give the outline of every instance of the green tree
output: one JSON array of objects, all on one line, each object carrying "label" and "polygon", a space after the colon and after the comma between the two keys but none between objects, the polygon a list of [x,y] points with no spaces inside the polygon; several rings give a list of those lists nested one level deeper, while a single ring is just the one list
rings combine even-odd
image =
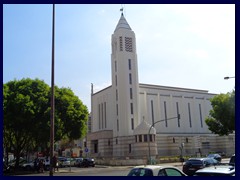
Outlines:
[{"label": "green tree", "polygon": [[5,148],[9,149],[13,149],[14,153],[16,157],[16,166],[18,166],[19,160],[20,155],[28,149],[33,149],[36,142],[35,137],[39,136],[39,124],[42,120],[42,114],[44,114],[49,97],[48,96],[49,89],[48,85],[37,79],[33,80],[29,79],[23,79],[20,81],[14,80],[4,84],[3,100],[4,110],[4,142]]},{"label": "green tree", "polygon": [[60,121],[61,119],[60,124],[62,128],[62,131],[58,132],[59,134],[58,138],[55,140],[60,140],[61,138],[66,137],[71,140],[77,139],[84,136],[86,133],[87,128],[86,123],[88,119],[88,111],[86,106],[80,101],[78,97],[74,95],[74,94],[70,88],[57,88],[56,86],[55,108],[57,109],[57,115],[56,119]]},{"label": "green tree", "polygon": [[[20,155],[28,150],[36,150],[39,146],[43,149],[49,148],[50,124],[50,98],[51,94],[50,87],[43,81],[37,79],[33,80],[26,78],[18,81],[14,80],[4,84],[3,90],[4,128],[4,147],[8,150],[13,149],[16,156],[16,167],[18,164]],[[86,132],[86,122],[88,118],[88,112],[87,108],[69,88],[58,88],[56,85],[55,90],[55,141],[61,140],[63,138],[78,139],[84,136]]]},{"label": "green tree", "polygon": [[235,132],[235,90],[234,90],[230,93],[224,94],[220,94],[213,97],[210,101],[211,101],[212,109],[209,114],[210,116],[205,119],[205,121],[209,128],[209,130],[216,134],[220,135],[221,136],[230,134],[228,133],[233,133],[234,130]]}]

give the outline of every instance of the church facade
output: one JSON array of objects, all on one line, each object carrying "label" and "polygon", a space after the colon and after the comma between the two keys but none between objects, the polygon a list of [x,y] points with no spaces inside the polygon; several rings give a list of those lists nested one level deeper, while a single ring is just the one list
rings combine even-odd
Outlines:
[{"label": "church facade", "polygon": [[113,34],[112,35],[112,51],[111,58],[112,80],[112,85],[95,93],[91,92],[91,130],[88,134],[86,140],[86,144],[92,157],[115,159],[142,159],[155,158],[163,156],[172,156],[183,155],[206,154],[212,151],[222,151],[230,153],[234,153],[235,145],[235,134],[224,137],[220,137],[211,133],[205,123],[205,119],[209,114],[211,107],[210,99],[216,94],[211,94],[205,90],[201,90],[184,88],[163,86],[139,83],[138,76],[138,67],[136,41],[135,34],[127,22],[123,14],[122,14]]}]

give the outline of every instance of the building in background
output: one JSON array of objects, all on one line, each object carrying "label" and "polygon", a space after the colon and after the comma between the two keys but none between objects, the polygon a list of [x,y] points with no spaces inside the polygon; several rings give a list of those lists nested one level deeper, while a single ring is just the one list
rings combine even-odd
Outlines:
[{"label": "building in background", "polygon": [[[149,154],[153,158],[164,156],[175,156],[180,154],[180,150],[183,155],[206,154],[211,151],[223,151],[230,154],[235,153],[235,135],[220,137],[210,132],[204,120],[209,114],[211,107],[210,99],[216,94],[211,94],[204,90],[193,89],[144,84],[139,83],[138,78],[138,67],[136,41],[135,34],[127,22],[122,12],[119,21],[112,36],[112,51],[111,58],[112,80],[112,85],[94,93],[92,84],[91,99],[91,116],[90,129],[86,139],[88,151],[91,156],[101,159],[116,160],[131,159],[133,164],[145,162],[148,158]],[[151,125],[155,123],[154,127],[150,130]],[[181,118],[174,118],[180,114]]]}]

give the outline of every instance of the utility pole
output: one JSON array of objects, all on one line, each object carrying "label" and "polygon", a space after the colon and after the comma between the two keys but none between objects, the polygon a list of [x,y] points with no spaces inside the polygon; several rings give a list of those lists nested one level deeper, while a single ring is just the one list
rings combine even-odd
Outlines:
[{"label": "utility pole", "polygon": [[53,4],[53,8],[52,25],[52,61],[51,78],[51,119],[50,136],[50,167],[49,176],[53,176],[53,162],[54,144],[54,117],[55,107],[54,90],[54,39],[55,33],[54,35],[55,27],[55,4]]}]

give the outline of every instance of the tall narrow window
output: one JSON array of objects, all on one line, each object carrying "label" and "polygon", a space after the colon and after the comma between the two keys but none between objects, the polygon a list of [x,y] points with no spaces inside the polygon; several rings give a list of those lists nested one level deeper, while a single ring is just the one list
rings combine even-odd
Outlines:
[{"label": "tall narrow window", "polygon": [[101,111],[102,119],[101,117],[102,121],[102,128],[104,128],[104,121],[103,123],[104,119],[104,115],[103,112],[104,114],[103,107],[103,103],[101,103]]},{"label": "tall narrow window", "polygon": [[133,131],[134,127],[134,120],[135,119],[131,118],[131,128]]},{"label": "tall narrow window", "polygon": [[132,88],[130,88],[130,99],[132,99]]},{"label": "tall narrow window", "polygon": [[118,144],[118,139],[116,137],[116,144]]},{"label": "tall narrow window", "polygon": [[118,101],[118,90],[116,88],[116,101]]},{"label": "tall narrow window", "polygon": [[131,69],[131,59],[128,59],[128,65],[130,71]]},{"label": "tall narrow window", "polygon": [[166,101],[164,101],[164,106],[165,120],[165,127],[168,127],[167,116],[167,112]]},{"label": "tall narrow window", "polygon": [[142,135],[139,135],[139,142],[142,142]]},{"label": "tall narrow window", "polygon": [[115,84],[117,87],[117,75],[115,75]]},{"label": "tall narrow window", "polygon": [[189,119],[189,123],[190,127],[192,127],[191,114],[190,103],[188,103],[188,107]]},{"label": "tall narrow window", "polygon": [[99,129],[101,129],[101,120],[100,107],[100,103],[98,106],[98,110],[99,124]]},{"label": "tall narrow window", "polygon": [[132,150],[131,149],[131,144],[129,144],[129,152],[130,154]]},{"label": "tall narrow window", "polygon": [[200,118],[201,127],[203,127],[202,112],[201,109],[201,104],[199,104],[199,108]]},{"label": "tall narrow window", "polygon": [[[177,115],[179,114],[179,106],[177,101],[176,103]],[[180,119],[178,119],[178,127],[180,127]]]},{"label": "tall narrow window", "polygon": [[130,72],[129,75],[129,84],[132,84],[132,76]]},{"label": "tall narrow window", "polygon": [[98,153],[98,144],[96,142],[94,145],[94,153]]},{"label": "tall narrow window", "polygon": [[144,142],[147,142],[147,134],[144,134]]},{"label": "tall narrow window", "polygon": [[116,104],[116,114],[118,117],[118,104]]},{"label": "tall narrow window", "polygon": [[117,118],[117,131],[119,131],[119,120]]},{"label": "tall narrow window", "polygon": [[130,103],[131,108],[130,106],[131,110],[131,114],[133,114],[133,103]]},{"label": "tall narrow window", "polygon": [[137,142],[137,135],[135,135],[135,142]]},{"label": "tall narrow window", "polygon": [[152,134],[149,134],[149,139],[151,143],[153,141],[152,136]]},{"label": "tall narrow window", "polygon": [[123,45],[122,36],[120,36],[119,39],[120,47],[120,51],[123,51]]},{"label": "tall narrow window", "polygon": [[[154,124],[154,113],[153,100],[151,100],[151,106],[152,120],[152,124]],[[154,127],[154,126],[153,125],[153,127]]]},{"label": "tall narrow window", "polygon": [[115,72],[117,72],[117,62],[115,60]]},{"label": "tall narrow window", "polygon": [[105,125],[105,129],[107,127],[107,123],[106,112],[106,102],[104,102],[104,113]]}]

